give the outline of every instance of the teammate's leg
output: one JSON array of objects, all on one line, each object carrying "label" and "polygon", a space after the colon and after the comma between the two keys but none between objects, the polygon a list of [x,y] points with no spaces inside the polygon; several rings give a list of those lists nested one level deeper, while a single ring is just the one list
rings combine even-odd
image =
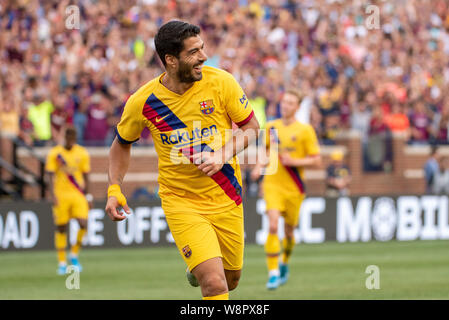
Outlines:
[{"label": "teammate's leg", "polygon": [[288,263],[293,249],[295,244],[294,235],[294,226],[288,224],[288,223],[284,222],[284,228],[285,236],[282,243],[283,250],[281,259],[282,263],[286,264]]},{"label": "teammate's leg", "polygon": [[269,275],[269,279],[267,283],[267,289],[276,289],[279,285],[279,279],[280,275],[279,266],[279,257],[281,249],[280,241],[278,235],[278,224],[279,218],[281,214],[279,210],[273,209],[267,210],[267,214],[269,221],[269,232],[265,243],[264,250],[265,248],[267,266]]},{"label": "teammate's leg", "polygon": [[82,219],[78,218],[80,219],[76,219],[80,227],[77,233],[76,242],[71,248],[70,257],[70,261],[73,266],[77,267],[79,271],[82,271],[82,267],[80,263],[78,258],[80,250],[82,245],[82,241],[87,231],[87,227],[88,221],[87,219]]},{"label": "teammate's leg", "polygon": [[54,239],[55,244],[55,248],[57,252],[58,266],[58,271],[57,269],[58,274],[62,275],[66,273],[67,263],[66,257],[67,241],[67,227],[66,223],[61,225],[57,225],[56,227]]},{"label": "teammate's leg", "polygon": [[67,264],[66,256],[67,244],[67,225],[69,220],[69,216],[68,209],[69,211],[69,206],[68,202],[63,199],[58,198],[56,201],[56,205],[53,206],[53,215],[54,223],[56,227],[54,235],[54,240],[55,248],[57,252],[57,256],[58,264],[57,273],[61,275],[66,274]]},{"label": "teammate's leg", "polygon": [[82,245],[82,242],[83,238],[87,231],[87,219],[76,219],[79,225],[79,229],[77,233],[76,242],[71,248],[71,255],[76,256],[78,256]]},{"label": "teammate's leg", "polygon": [[79,261],[79,255],[81,248],[83,239],[87,231],[88,223],[89,204],[84,196],[80,196],[73,199],[71,210],[71,217],[76,219],[79,225],[79,229],[77,233],[76,242],[71,248],[70,256],[70,260],[71,264],[77,268],[81,273],[82,267]]},{"label": "teammate's leg", "polygon": [[280,284],[283,284],[287,282],[289,275],[289,270],[288,265],[289,261],[293,248],[295,244],[294,235],[294,226],[289,224],[284,221],[284,238],[282,242],[283,251],[281,258],[281,263],[279,264],[280,276]]},{"label": "teammate's leg", "polygon": [[283,249],[281,260],[279,265],[280,275],[280,283],[284,285],[287,281],[289,276],[289,268],[288,264],[295,244],[294,233],[294,228],[298,225],[301,205],[305,197],[304,193],[297,195],[291,195],[287,197],[286,202],[286,210],[284,218],[284,238],[282,243]]}]

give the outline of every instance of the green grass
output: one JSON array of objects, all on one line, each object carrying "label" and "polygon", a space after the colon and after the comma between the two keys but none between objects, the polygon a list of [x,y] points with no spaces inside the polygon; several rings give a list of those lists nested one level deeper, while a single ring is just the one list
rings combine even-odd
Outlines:
[{"label": "green grass", "polygon": [[[263,247],[255,245],[246,245],[244,266],[239,287],[229,295],[233,299],[449,299],[449,241],[424,241],[402,242],[391,242],[347,243],[343,244],[331,242],[313,245],[300,244],[296,246],[291,259],[291,274],[289,282],[275,291],[266,291],[265,284],[267,277]],[[56,253],[51,251],[17,252],[0,252],[0,299],[202,299],[199,288],[190,287],[185,278],[185,265],[174,246],[161,248],[95,249],[85,249],[80,253],[84,269],[80,276],[80,290],[69,290],[65,288],[66,276],[56,276]],[[368,265],[377,265],[380,269],[380,290],[366,290],[365,282],[368,275],[364,271]]]}]

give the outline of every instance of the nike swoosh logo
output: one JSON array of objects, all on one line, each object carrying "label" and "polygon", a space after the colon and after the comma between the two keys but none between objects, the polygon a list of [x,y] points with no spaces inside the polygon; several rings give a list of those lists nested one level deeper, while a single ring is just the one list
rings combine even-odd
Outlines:
[{"label": "nike swoosh logo", "polygon": [[158,123],[164,119],[165,118],[169,116],[167,115],[163,117],[156,117],[155,119],[156,123]]}]

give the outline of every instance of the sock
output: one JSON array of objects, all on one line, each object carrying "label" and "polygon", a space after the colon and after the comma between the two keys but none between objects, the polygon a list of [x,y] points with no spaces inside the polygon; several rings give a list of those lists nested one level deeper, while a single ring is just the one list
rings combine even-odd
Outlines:
[{"label": "sock", "polygon": [[281,247],[280,245],[280,241],[277,235],[278,234],[273,234],[269,233],[267,237],[266,242],[264,247],[267,258],[266,259],[267,263],[268,271],[274,270],[278,270],[279,268],[278,263],[279,265],[279,256]]},{"label": "sock", "polygon": [[229,292],[222,294],[213,296],[205,297],[203,297],[203,300],[229,300]]},{"label": "sock", "polygon": [[81,228],[78,230],[76,242],[72,247],[71,250],[71,254],[74,256],[78,256],[82,243],[83,238],[87,230],[88,229]]},{"label": "sock", "polygon": [[288,264],[293,248],[295,244],[294,238],[288,238],[284,237],[282,245],[283,245],[282,262],[284,264]]},{"label": "sock", "polygon": [[67,235],[65,232],[63,233],[56,231],[55,234],[55,247],[57,252],[57,256],[59,264],[66,264],[66,255],[67,239]]},{"label": "sock", "polygon": [[269,273],[269,277],[275,276],[279,277],[280,276],[280,272],[279,269],[272,269],[274,270],[270,270]]}]

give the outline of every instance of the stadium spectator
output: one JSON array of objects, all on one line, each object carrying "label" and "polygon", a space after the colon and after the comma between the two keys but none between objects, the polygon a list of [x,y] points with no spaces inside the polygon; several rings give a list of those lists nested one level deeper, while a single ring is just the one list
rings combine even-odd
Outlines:
[{"label": "stadium spectator", "polygon": [[361,101],[363,102],[357,102],[352,106],[353,110],[351,116],[351,127],[360,134],[361,138],[363,144],[366,144],[368,137],[370,129],[371,117],[371,111],[368,106],[367,102]]},{"label": "stadium spectator", "polygon": [[72,116],[66,108],[66,95],[60,93],[56,95],[56,98],[53,112],[51,114],[51,132],[53,139],[56,144],[62,144],[64,136],[64,127],[68,124],[70,124],[72,120]]},{"label": "stadium spectator", "polygon": [[383,115],[381,106],[377,106],[373,108],[368,136],[369,134],[366,149],[366,162],[364,163],[365,171],[390,171],[393,157],[392,152],[391,133],[386,123]]},{"label": "stadium spectator", "polygon": [[432,184],[432,193],[435,194],[446,194],[446,196],[449,192],[449,158],[446,156],[441,156],[439,160],[439,168],[434,174]]},{"label": "stadium spectator", "polygon": [[449,142],[448,128],[449,126],[449,104],[446,104],[446,105],[442,107],[440,112],[435,112],[434,115],[432,127],[432,135],[435,141],[435,143],[440,144],[448,144]]},{"label": "stadium spectator", "polygon": [[39,89],[34,92],[33,97],[33,101],[32,105],[28,109],[28,118],[33,125],[34,130],[33,135],[33,140],[34,146],[39,146],[50,145],[52,136],[51,127],[51,113],[53,112],[54,108],[53,104],[46,98],[43,89]]},{"label": "stadium spectator", "polygon": [[301,90],[304,94],[304,98],[302,99],[300,107],[295,116],[298,121],[309,124],[311,123],[312,113],[312,109],[316,108],[314,104],[313,98],[313,94],[311,91],[310,82],[308,81],[304,81],[304,82],[301,86]]},{"label": "stadium spectator", "polygon": [[411,142],[415,144],[419,144],[428,143],[430,137],[431,123],[431,119],[429,115],[429,111],[426,108],[425,104],[421,101],[416,101],[410,115],[411,133],[412,138]]},{"label": "stadium spectator", "polygon": [[258,87],[256,82],[257,81],[253,80],[248,83],[246,92],[248,96],[249,102],[253,108],[256,118],[258,121],[261,129],[265,128],[266,118],[266,113],[265,109],[266,109],[267,102],[262,93]]},{"label": "stadium spectator", "polygon": [[404,106],[397,101],[392,104],[391,111],[386,117],[386,122],[391,132],[396,133],[401,133],[405,134],[406,139],[408,140],[410,135],[410,123],[408,117],[404,111]]},{"label": "stadium spectator", "polygon": [[19,125],[20,113],[20,109],[18,105],[14,101],[13,97],[9,96],[3,97],[0,96],[0,126],[2,135],[7,135],[11,137],[18,137],[20,132]]},{"label": "stadium spectator", "polygon": [[435,177],[438,173],[440,170],[440,161],[441,157],[438,152],[438,148],[436,146],[432,146],[429,158],[427,160],[424,165],[424,171],[426,186],[426,194],[430,194],[434,192],[434,187]]},{"label": "stadium spectator", "polygon": [[29,119],[28,118],[28,109],[26,108],[22,108],[20,113],[19,122],[20,129],[19,136],[24,143],[29,146],[33,146],[33,138],[34,130],[33,125]]},{"label": "stadium spectator", "polygon": [[328,165],[327,169],[326,184],[326,195],[330,197],[347,196],[349,195],[349,185],[351,181],[351,176],[349,168],[344,162],[344,154],[341,150],[337,150],[331,153],[331,158],[332,162]]},{"label": "stadium spectator", "polygon": [[108,121],[112,115],[112,111],[107,99],[102,93],[97,93],[92,96],[91,103],[87,109],[87,121],[85,134],[84,137],[86,146],[104,146],[106,142],[106,138],[111,127]]}]

